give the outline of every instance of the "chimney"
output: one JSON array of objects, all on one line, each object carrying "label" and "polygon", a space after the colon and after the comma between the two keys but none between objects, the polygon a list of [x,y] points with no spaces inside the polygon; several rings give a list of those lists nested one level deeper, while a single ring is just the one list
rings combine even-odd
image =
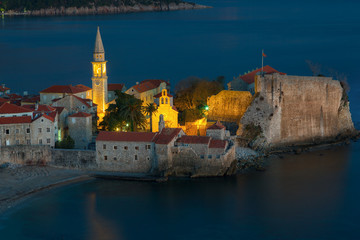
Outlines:
[{"label": "chimney", "polygon": [[140,82],[136,82],[136,85],[140,84],[138,83]]},{"label": "chimney", "polygon": [[27,96],[28,95],[28,91],[24,91],[23,94],[23,96]]},{"label": "chimney", "polygon": [[35,110],[38,110],[38,103],[36,103],[35,106]]},{"label": "chimney", "polygon": [[2,87],[5,88],[5,84],[2,84]]}]

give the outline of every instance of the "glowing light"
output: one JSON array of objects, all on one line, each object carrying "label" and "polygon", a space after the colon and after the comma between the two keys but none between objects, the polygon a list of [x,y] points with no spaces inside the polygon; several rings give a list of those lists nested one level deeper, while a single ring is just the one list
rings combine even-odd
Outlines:
[{"label": "glowing light", "polygon": [[126,124],[127,128],[129,125],[127,122]]},{"label": "glowing light", "polygon": [[209,110],[209,106],[205,106],[205,110],[208,111]]}]

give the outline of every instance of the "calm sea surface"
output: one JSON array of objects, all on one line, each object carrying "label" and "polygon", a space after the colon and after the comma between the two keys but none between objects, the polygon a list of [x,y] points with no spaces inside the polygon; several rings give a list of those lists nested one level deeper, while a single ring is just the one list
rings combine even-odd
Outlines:
[{"label": "calm sea surface", "polygon": [[[55,84],[83,84],[91,86],[91,61],[97,25],[101,27],[108,63],[109,83],[124,82],[127,87],[146,78],[156,78],[169,79],[174,86],[180,80],[190,76],[197,76],[211,79],[223,74],[229,82],[234,76],[261,66],[261,48],[268,56],[264,62],[287,74],[312,75],[305,61],[310,60],[319,64],[325,69],[346,74],[351,87],[350,96],[353,121],[360,122],[360,24],[360,1],[316,1],[214,0],[196,1],[215,8],[203,10],[74,17],[6,17],[0,20],[0,81],[19,93],[25,90],[36,92]],[[329,150],[271,160],[267,172],[257,172],[229,178],[174,181],[159,184],[132,182],[93,181],[59,188],[39,194],[0,218],[0,239],[360,239],[360,143]]]}]

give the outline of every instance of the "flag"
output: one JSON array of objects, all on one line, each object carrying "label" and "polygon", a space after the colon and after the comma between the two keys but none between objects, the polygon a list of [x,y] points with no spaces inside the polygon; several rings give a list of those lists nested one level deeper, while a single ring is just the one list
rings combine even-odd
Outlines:
[{"label": "flag", "polygon": [[262,55],[263,57],[267,57],[267,56],[263,51]]}]

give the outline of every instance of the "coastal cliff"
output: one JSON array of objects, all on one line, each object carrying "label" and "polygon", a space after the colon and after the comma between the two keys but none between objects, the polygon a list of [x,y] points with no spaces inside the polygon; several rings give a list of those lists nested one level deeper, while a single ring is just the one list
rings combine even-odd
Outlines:
[{"label": "coastal cliff", "polygon": [[74,6],[67,7],[63,6],[59,7],[47,7],[38,9],[28,10],[9,10],[4,12],[3,14],[8,15],[20,15],[43,16],[70,15],[84,15],[107,14],[113,14],[124,13],[139,12],[162,11],[188,10],[195,9],[200,9],[209,8],[208,6],[200,5],[194,3],[184,2],[176,2],[164,3],[160,2],[149,4],[138,3],[134,2],[134,3],[127,5],[106,5],[98,6],[94,4],[85,6],[78,7]]},{"label": "coastal cliff", "polygon": [[311,145],[335,141],[348,138],[354,136],[359,133],[355,129],[351,117],[349,102],[346,94],[341,83],[328,77],[307,77],[280,75],[275,73],[263,76],[257,76],[256,83],[256,93],[251,104],[240,121],[238,134],[244,138],[248,138],[252,147],[256,149],[264,149],[300,145]]}]

